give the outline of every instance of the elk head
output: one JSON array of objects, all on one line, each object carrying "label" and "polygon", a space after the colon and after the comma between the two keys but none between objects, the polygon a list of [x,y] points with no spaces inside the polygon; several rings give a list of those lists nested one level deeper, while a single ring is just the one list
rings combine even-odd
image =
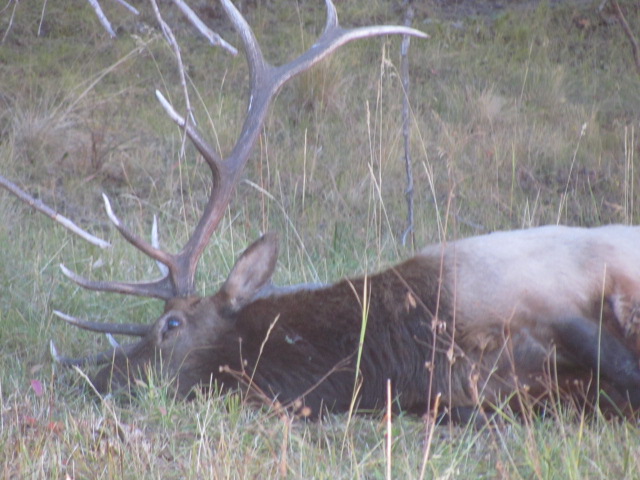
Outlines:
[{"label": "elk head", "polygon": [[[277,237],[273,234],[266,234],[250,246],[241,256],[232,269],[227,279],[217,293],[208,297],[189,296],[173,298],[167,301],[163,315],[153,325],[115,325],[97,324],[78,320],[57,312],[62,318],[82,328],[141,336],[140,342],[123,347],[115,344],[112,351],[98,355],[92,359],[99,363],[107,363],[91,381],[99,392],[127,389],[138,378],[144,379],[148,374],[147,369],[175,383],[177,391],[181,396],[187,396],[196,384],[208,385],[212,375],[218,374],[219,367],[229,364],[228,355],[224,361],[217,349],[231,347],[225,342],[230,338],[236,338],[234,321],[229,318],[268,284],[276,264],[278,250]],[[79,364],[90,358],[74,360],[55,355],[60,362],[70,364]]]},{"label": "elk head", "polygon": [[[327,18],[324,32],[311,48],[287,64],[275,67],[266,62],[251,28],[229,0],[220,0],[243,44],[250,72],[250,98],[247,112],[241,132],[229,155],[224,159],[200,134],[192,123],[179,116],[160,93],[155,92],[168,114],[186,133],[210,168],[212,183],[211,193],[196,227],[182,250],[174,254],[162,250],[155,244],[148,243],[130,231],[114,214],[108,200],[104,197],[107,214],[122,236],[135,247],[164,266],[166,274],[158,280],[143,283],[99,282],[83,278],[62,266],[63,274],[86,289],[157,298],[166,301],[164,313],[153,325],[98,323],[77,319],[56,311],[55,313],[73,325],[93,331],[142,337],[137,343],[121,346],[114,342],[111,350],[93,356],[75,359],[58,355],[52,342],[52,354],[60,363],[77,365],[89,362],[107,364],[92,380],[99,392],[106,392],[115,387],[123,387],[142,375],[147,368],[159,370],[175,381],[179,392],[186,395],[194,385],[208,382],[214,369],[218,368],[215,359],[217,342],[235,328],[228,315],[252,300],[269,281],[277,259],[277,243],[274,235],[266,235],[248,248],[235,265],[223,286],[215,295],[204,298],[195,296],[194,282],[198,260],[227,208],[233,191],[259,134],[270,104],[279,90],[289,79],[310,68],[341,46],[353,40],[380,35],[401,34],[426,38],[425,33],[405,27],[395,26],[373,26],[350,29],[340,27],[332,0],[326,0]],[[204,356],[208,362],[198,361]]]}]

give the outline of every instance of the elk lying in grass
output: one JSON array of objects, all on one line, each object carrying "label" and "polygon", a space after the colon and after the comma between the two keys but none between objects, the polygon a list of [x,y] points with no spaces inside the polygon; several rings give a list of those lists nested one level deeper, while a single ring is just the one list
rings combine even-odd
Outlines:
[{"label": "elk lying in grass", "polygon": [[[496,406],[511,398],[513,407],[519,409],[523,391],[533,403],[547,399],[551,393],[583,395],[588,387],[596,388],[599,375],[610,405],[622,410],[640,408],[640,260],[638,227],[610,226],[590,229],[550,226],[535,229],[496,233],[428,247],[414,257],[383,272],[322,287],[281,294],[261,294],[273,273],[278,251],[275,235],[266,234],[240,256],[220,291],[209,297],[174,298],[167,302],[164,315],[151,326],[137,328],[141,341],[102,356],[108,364],[92,380],[100,393],[127,386],[135,378],[143,378],[148,365],[172,379],[179,393],[188,396],[194,387],[208,387],[212,379],[227,388],[243,388],[312,416],[326,410],[340,412],[348,410],[354,397],[360,410],[374,410],[384,408],[386,381],[390,380],[398,409],[419,414],[429,411],[436,399],[461,419],[477,406]],[[120,324],[103,330],[120,332]],[[363,344],[359,345],[365,319]],[[77,320],[78,325],[97,329]]]},{"label": "elk lying in grass", "polygon": [[516,408],[524,396],[536,403],[558,393],[576,397],[602,387],[611,405],[623,411],[640,409],[640,227],[612,226],[588,229],[553,226],[487,235],[428,247],[414,257],[381,273],[317,288],[273,291],[269,287],[278,252],[276,236],[268,233],[248,248],[236,262],[221,290],[207,298],[194,295],[194,279],[197,262],[229,203],[230,196],[256,140],[272,97],[289,78],[300,73],[349,40],[386,33],[420,34],[402,27],[369,27],[350,30],[339,28],[333,5],[327,0],[328,18],[324,33],[312,48],[285,66],[273,67],[265,62],[249,26],[228,1],[222,1],[245,46],[251,75],[251,99],[244,127],[229,157],[225,160],[164,101],[171,116],[183,127],[212,170],[213,188],[202,217],[185,247],[178,254],[169,254],[135,236],[116,218],[107,202],[107,212],[120,233],[133,245],[167,267],[167,276],[150,283],[93,282],[64,269],[65,274],[84,288],[160,298],[166,302],[164,314],[152,325],[98,324],[59,314],[72,324],[91,330],[142,337],[138,342],[86,358],[73,359],[53,354],[62,363],[77,364],[91,361],[106,364],[92,380],[99,393],[126,387],[152,370],[166,377],[184,397],[215,382],[223,388],[237,388],[313,417],[325,411],[374,410],[384,407],[387,381],[392,385],[396,409],[421,414],[440,404],[461,417],[471,409],[511,402]]}]

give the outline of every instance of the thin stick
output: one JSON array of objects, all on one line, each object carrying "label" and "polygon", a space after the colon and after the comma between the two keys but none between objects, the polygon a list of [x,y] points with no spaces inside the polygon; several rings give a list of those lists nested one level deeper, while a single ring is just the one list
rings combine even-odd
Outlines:
[{"label": "thin stick", "polygon": [[634,36],[632,31],[622,12],[617,0],[611,0],[611,3],[614,8],[616,14],[621,25],[631,44],[636,68],[640,75],[640,49],[637,41]]},{"label": "thin stick", "polygon": [[4,188],[34,209],[46,215],[55,221],[59,223],[65,228],[89,242],[101,248],[105,248],[112,247],[110,243],[103,240],[90,234],[78,226],[69,219],[59,214],[39,200],[33,197],[0,174],[0,187]]},{"label": "thin stick", "polygon": [[[15,14],[18,4],[18,0],[14,0],[14,4],[9,23],[0,43],[0,45],[4,43],[12,27]],[[7,6],[11,3],[11,0]]]},{"label": "thin stick", "polygon": [[[402,245],[405,246],[409,237],[412,248],[414,244],[414,215],[413,192],[414,190],[412,168],[412,162],[410,150],[410,137],[409,92],[410,88],[409,71],[408,51],[410,43],[410,37],[406,34],[403,38],[401,46],[401,77],[403,89],[403,102],[402,113],[403,121],[404,155],[407,184],[405,195],[408,209],[407,216],[407,227],[402,236]],[[413,6],[407,1],[404,24],[407,28],[411,25],[414,14]]]},{"label": "thin stick", "polygon": [[41,14],[41,18],[38,27],[37,36],[40,37],[41,35],[42,24],[43,24],[45,12],[46,8],[47,0],[44,0]]},{"label": "thin stick", "polygon": [[436,427],[436,420],[439,409],[440,401],[440,394],[438,394],[434,401],[431,414],[427,416],[425,420],[426,432],[425,446],[419,478],[421,480],[425,479],[427,465],[430,458],[430,452]]},{"label": "thin stick", "polygon": [[386,428],[387,432],[386,437],[386,476],[387,480],[392,480],[391,471],[391,461],[392,439],[392,391],[391,380],[387,378],[387,387],[386,391],[387,399],[386,424]]}]

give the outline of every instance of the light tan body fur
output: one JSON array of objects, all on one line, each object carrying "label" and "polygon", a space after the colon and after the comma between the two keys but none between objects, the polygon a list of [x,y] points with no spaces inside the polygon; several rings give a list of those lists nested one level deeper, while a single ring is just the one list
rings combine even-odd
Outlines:
[{"label": "light tan body fur", "polygon": [[[532,229],[494,233],[426,247],[418,255],[442,260],[445,281],[454,304],[453,315],[455,342],[470,360],[485,365],[478,386],[480,393],[487,392],[489,401],[497,401],[496,393],[506,390],[494,384],[484,385],[482,380],[492,368],[504,380],[517,376],[520,382],[528,383],[525,355],[537,369],[540,361],[549,355],[554,341],[553,324],[563,319],[580,318],[599,323],[634,352],[640,352],[640,227],[613,225],[595,228],[580,228],[560,226],[548,226]],[[458,400],[466,395],[461,391],[452,393]],[[561,352],[555,358],[560,366],[564,361]],[[508,382],[507,391],[515,387],[513,380]]]}]

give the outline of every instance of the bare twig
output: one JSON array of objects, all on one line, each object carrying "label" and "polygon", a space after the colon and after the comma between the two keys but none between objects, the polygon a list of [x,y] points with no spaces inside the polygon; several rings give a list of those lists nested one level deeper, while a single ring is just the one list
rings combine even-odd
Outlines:
[{"label": "bare twig", "polygon": [[90,234],[78,226],[69,219],[59,214],[39,200],[31,196],[15,184],[4,177],[0,175],[0,187],[4,188],[31,207],[46,215],[62,225],[65,228],[81,237],[87,241],[101,248],[106,248],[111,246],[109,243],[101,239]]},{"label": "bare twig", "polygon": [[[401,46],[401,77],[403,89],[403,103],[402,114],[403,120],[404,156],[407,181],[407,185],[405,193],[408,211],[407,214],[407,227],[402,236],[402,246],[406,245],[409,237],[412,248],[414,244],[414,215],[413,194],[414,188],[413,184],[412,163],[410,148],[410,137],[409,92],[410,88],[409,71],[408,51],[410,43],[410,37],[406,34],[403,38]],[[411,25],[414,15],[414,11],[410,2],[406,2],[407,8],[406,7],[404,25],[408,27]]]},{"label": "bare twig", "polygon": [[640,75],[640,49],[637,41],[628,23],[625,18],[617,0],[610,0],[613,7],[620,23],[631,44],[634,59],[636,68]]},{"label": "bare twig", "polygon": [[439,393],[434,400],[431,410],[431,413],[426,416],[425,420],[426,434],[424,450],[422,463],[420,472],[419,479],[422,480],[426,477],[426,470],[428,462],[430,458],[431,449],[433,441],[436,424],[437,413],[439,411],[441,395]]},{"label": "bare twig", "polygon": [[392,480],[391,466],[393,438],[392,423],[392,391],[391,380],[387,378],[386,391],[387,396],[386,423],[386,443],[385,447],[386,467],[386,480]]},{"label": "bare twig", "polygon": [[[9,23],[0,43],[0,45],[4,43],[12,27],[15,14],[17,8],[18,2],[19,1],[15,0],[13,2],[14,4],[9,22]],[[11,2],[6,6],[8,7]]]},{"label": "bare twig", "polygon": [[41,32],[44,19],[45,12],[46,8],[47,0],[44,0],[42,9],[40,21],[38,27],[37,36],[39,37],[41,36]]}]

